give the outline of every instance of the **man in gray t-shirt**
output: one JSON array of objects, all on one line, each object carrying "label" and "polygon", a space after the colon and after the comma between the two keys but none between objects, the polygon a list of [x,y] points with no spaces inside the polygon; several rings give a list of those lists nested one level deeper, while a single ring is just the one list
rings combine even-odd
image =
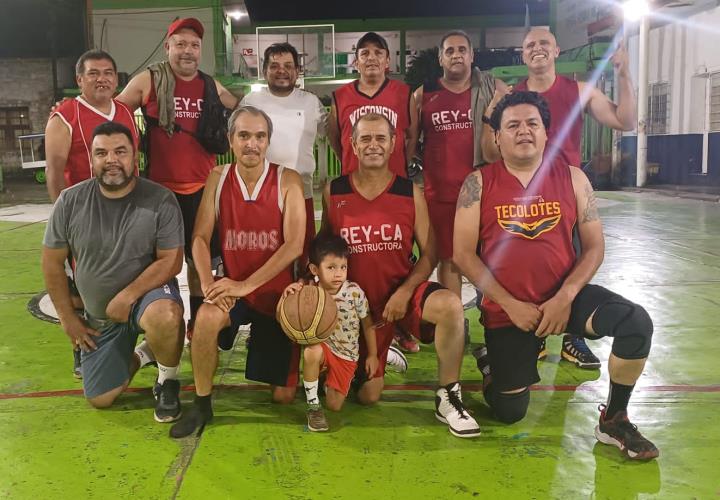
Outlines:
[{"label": "man in gray t-shirt", "polygon": [[[155,420],[165,422],[176,420],[180,415],[178,370],[183,338],[182,305],[175,276],[181,271],[184,239],[181,213],[175,197],[164,187],[136,176],[134,148],[130,131],[121,124],[107,122],[97,127],[93,133],[92,166],[95,177],[64,190],[56,202],[45,232],[42,265],[47,289],[57,311],[62,326],[72,343],[82,349],[83,384],[86,398],[96,408],[108,407],[125,388],[140,365],[139,357],[154,355],[160,371],[154,390],[156,399]],[[63,265],[69,251],[74,255],[76,284],[86,310],[84,320],[74,313]],[[132,355],[139,333],[144,333],[149,348],[136,355]]]}]

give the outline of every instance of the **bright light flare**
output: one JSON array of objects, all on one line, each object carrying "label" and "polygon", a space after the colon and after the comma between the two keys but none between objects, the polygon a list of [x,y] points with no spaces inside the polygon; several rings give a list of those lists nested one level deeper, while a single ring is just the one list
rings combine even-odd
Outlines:
[{"label": "bright light flare", "polygon": [[245,13],[239,10],[235,10],[228,12],[228,15],[235,20],[239,20],[246,15]]},{"label": "bright light flare", "polygon": [[624,16],[627,20],[632,22],[637,21],[646,16],[650,13],[650,8],[647,0],[627,0],[623,5],[623,10]]}]

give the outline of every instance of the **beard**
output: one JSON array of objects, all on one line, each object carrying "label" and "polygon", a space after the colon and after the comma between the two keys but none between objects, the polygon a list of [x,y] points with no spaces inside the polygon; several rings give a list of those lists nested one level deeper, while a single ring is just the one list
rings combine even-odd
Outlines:
[{"label": "beard", "polygon": [[272,81],[268,81],[268,88],[271,92],[280,93],[288,92],[292,91],[295,87],[295,83],[288,79],[279,84]]},{"label": "beard", "polygon": [[171,63],[171,67],[174,72],[180,75],[185,76],[193,75],[197,71],[198,65],[198,61],[196,58],[188,57],[183,57],[175,60],[175,64]]},{"label": "beard", "polygon": [[134,171],[128,175],[125,172],[121,170],[122,175],[110,176],[104,170],[101,174],[96,176],[101,186],[108,191],[119,191],[126,187],[132,182],[135,177]]}]

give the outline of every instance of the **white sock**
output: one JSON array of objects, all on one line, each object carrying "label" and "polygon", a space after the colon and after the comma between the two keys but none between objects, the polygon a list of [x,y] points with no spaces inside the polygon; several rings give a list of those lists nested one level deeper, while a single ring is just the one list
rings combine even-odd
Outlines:
[{"label": "white sock", "polygon": [[146,340],[144,340],[138,345],[137,345],[134,352],[138,356],[140,363],[140,368],[141,368],[150,363],[155,361],[155,358]]},{"label": "white sock", "polygon": [[158,377],[157,382],[162,385],[166,379],[173,380],[177,379],[179,369],[179,365],[172,367],[165,366],[157,362],[158,366]]},{"label": "white sock", "polygon": [[306,395],[307,403],[311,405],[319,405],[320,402],[318,396],[318,381],[309,382],[304,380],[303,379],[303,383]]}]

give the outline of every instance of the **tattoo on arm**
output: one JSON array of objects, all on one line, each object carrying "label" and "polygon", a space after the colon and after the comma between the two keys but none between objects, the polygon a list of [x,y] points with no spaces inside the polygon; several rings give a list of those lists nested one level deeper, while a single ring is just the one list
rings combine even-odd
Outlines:
[{"label": "tattoo on arm", "polygon": [[582,218],[581,223],[586,223],[594,221],[599,220],[599,214],[597,206],[597,200],[594,192],[590,184],[588,183],[585,188],[586,202],[586,206]]},{"label": "tattoo on arm", "polygon": [[465,180],[462,186],[457,202],[456,208],[468,208],[480,200],[480,185],[477,176],[471,173]]}]

